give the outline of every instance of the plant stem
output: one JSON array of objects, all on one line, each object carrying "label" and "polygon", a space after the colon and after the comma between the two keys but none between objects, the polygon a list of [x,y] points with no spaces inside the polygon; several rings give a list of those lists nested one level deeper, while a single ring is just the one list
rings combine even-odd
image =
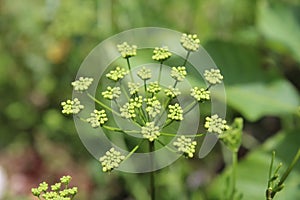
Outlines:
[{"label": "plant stem", "polygon": [[160,84],[161,77],[162,67],[163,62],[160,62],[160,66],[158,80],[158,84]]},{"label": "plant stem", "polygon": [[225,199],[232,200],[233,200],[236,192],[236,169],[238,162],[238,158],[237,151],[232,151],[232,164],[231,179],[229,189],[229,194],[228,198]]},{"label": "plant stem", "polygon": [[190,51],[188,51],[186,57],[184,61],[183,66],[185,66],[189,56],[190,55]]},{"label": "plant stem", "polygon": [[[150,163],[152,170],[151,168],[150,177],[150,190],[151,200],[155,200],[155,183],[154,168],[154,154],[151,154],[150,159]],[[154,151],[154,142],[149,142],[149,153]]]},{"label": "plant stem", "polygon": [[129,58],[126,58],[127,63],[130,75],[131,80],[133,83],[133,77],[131,69],[131,64],[130,66]]}]

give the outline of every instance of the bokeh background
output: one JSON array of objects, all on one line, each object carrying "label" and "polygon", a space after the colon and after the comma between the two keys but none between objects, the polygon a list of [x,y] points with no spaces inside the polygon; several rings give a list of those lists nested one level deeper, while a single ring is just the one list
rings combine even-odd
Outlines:
[{"label": "bokeh background", "polygon": [[[277,150],[277,163],[282,162],[284,170],[300,146],[299,94],[300,88],[300,0],[188,0],[184,1],[174,0],[146,1],[122,0],[0,0],[0,184],[0,199],[6,200],[31,199],[29,190],[43,180],[53,183],[62,175],[68,174],[73,176],[72,183],[79,187],[79,193],[76,199],[119,200],[148,199],[148,176],[144,174],[131,174],[116,172],[109,174],[102,173],[100,163],[89,154],[82,144],[76,132],[72,118],[65,117],[61,113],[60,102],[72,96],[71,84],[81,63],[90,51],[99,43],[110,36],[128,29],[148,26],[163,27],[182,32],[197,33],[204,47],[224,74],[228,106],[227,121],[231,122],[236,115],[245,118],[245,128],[243,138],[243,145],[239,153],[240,163],[238,170],[237,182],[238,190],[244,194],[244,200],[263,199],[267,183],[268,169],[272,150]],[[228,153],[219,143],[205,159],[180,159],[171,166],[157,172],[158,179],[157,186],[158,200],[187,200],[191,199],[216,200],[221,198],[226,186],[226,178]],[[300,165],[298,164],[286,183],[286,188],[275,198],[285,200],[300,199]]]}]

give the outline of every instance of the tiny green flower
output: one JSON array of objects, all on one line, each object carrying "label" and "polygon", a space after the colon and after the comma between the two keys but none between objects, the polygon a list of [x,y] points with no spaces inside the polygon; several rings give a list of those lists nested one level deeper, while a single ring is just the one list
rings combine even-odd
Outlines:
[{"label": "tiny green flower", "polygon": [[181,82],[179,81],[183,81],[187,74],[186,69],[184,66],[181,66],[177,67],[172,67],[171,72],[171,77],[175,79],[175,80]]},{"label": "tiny green flower", "polygon": [[120,108],[120,112],[122,117],[127,119],[134,118],[136,117],[135,110],[135,109],[134,105],[131,104],[127,102],[128,103],[126,103]]},{"label": "tiny green flower", "polygon": [[153,122],[148,122],[141,128],[141,132],[144,138],[148,139],[151,143],[152,142],[160,136],[159,127],[154,125],[156,124]]},{"label": "tiny green flower", "polygon": [[134,107],[139,108],[142,106],[143,101],[143,97],[141,96],[137,96],[139,97],[131,98],[130,101],[130,105],[131,103]]},{"label": "tiny green flower", "polygon": [[197,144],[197,142],[192,140],[191,138],[188,138],[182,135],[181,137],[177,138],[177,139],[173,144],[176,148],[177,146],[178,151],[182,153],[187,157],[192,158],[195,152],[195,148]]},{"label": "tiny green flower", "polygon": [[60,190],[61,186],[61,183],[56,183],[53,185],[51,185],[51,189],[52,191],[56,191]]},{"label": "tiny green flower", "polygon": [[46,192],[48,189],[48,184],[46,182],[42,182],[41,184],[40,182],[38,189],[41,191]]},{"label": "tiny green flower", "polygon": [[213,85],[217,84],[222,82],[223,78],[223,76],[221,74],[219,69],[211,69],[209,70],[205,70],[204,75],[205,78],[208,82],[209,83]]},{"label": "tiny green flower", "polygon": [[138,93],[140,85],[140,83],[138,83],[128,82],[128,86],[130,94],[131,95]]},{"label": "tiny green flower", "polygon": [[202,101],[211,99],[210,98],[210,91],[206,90],[202,88],[195,87],[191,89],[191,96],[192,96],[198,101]]},{"label": "tiny green flower", "polygon": [[188,51],[197,51],[199,49],[200,45],[200,40],[199,40],[197,35],[195,34],[191,35],[193,34],[184,34],[186,33],[182,34],[180,41],[181,45]]},{"label": "tiny green flower", "polygon": [[142,80],[146,80],[151,79],[152,73],[151,75],[151,70],[145,67],[141,67],[143,68],[137,72],[137,74]]},{"label": "tiny green flower", "polygon": [[146,110],[149,115],[150,116],[154,118],[155,117],[160,113],[162,107],[160,101],[154,96],[155,97],[145,99],[147,105]]},{"label": "tiny green flower", "polygon": [[72,178],[71,176],[67,175],[68,176],[64,176],[60,178],[60,182],[67,185],[69,184]]},{"label": "tiny green flower", "polygon": [[102,156],[99,160],[101,163],[103,172],[109,172],[118,167],[119,167],[119,165],[125,158],[125,156],[121,155],[121,152],[117,151],[113,148],[110,149],[110,150],[106,152],[104,156]]},{"label": "tiny green flower", "polygon": [[61,105],[63,107],[62,112],[64,114],[77,114],[85,107],[79,103],[81,102],[76,98],[72,99],[74,100],[67,100],[66,102],[62,102]]},{"label": "tiny green flower", "polygon": [[152,59],[157,61],[162,62],[168,59],[172,54],[168,49],[168,47],[156,47],[153,52],[153,54]]},{"label": "tiny green flower", "polygon": [[79,77],[79,79],[71,83],[71,84],[74,88],[75,91],[83,92],[83,91],[87,90],[92,83],[93,82],[93,78],[85,77]]},{"label": "tiny green flower", "polygon": [[53,199],[57,200],[55,199],[60,199],[59,193],[58,195],[56,192],[52,191],[48,192],[47,192],[42,195],[43,198],[47,200]]},{"label": "tiny green flower", "polygon": [[183,120],[183,110],[179,104],[177,103],[174,105],[170,105],[168,106],[169,110],[168,118],[174,120],[180,121]]},{"label": "tiny green flower", "polygon": [[136,51],[137,47],[136,45],[131,45],[133,46],[128,45],[127,42],[123,42],[122,44],[117,45],[118,50],[123,58],[127,58],[132,57],[136,55]]},{"label": "tiny green flower", "polygon": [[216,114],[210,117],[206,117],[206,121],[204,127],[207,128],[208,132],[222,134],[223,132],[224,131],[229,129],[229,126],[225,123],[227,123],[226,120],[223,119]]},{"label": "tiny green flower", "polygon": [[151,93],[158,93],[161,89],[161,88],[156,80],[155,82],[153,82],[149,83],[148,88],[147,86],[147,91]]},{"label": "tiny green flower", "polygon": [[61,191],[59,193],[61,197],[66,197],[75,196],[77,194],[78,190],[78,188],[76,187],[72,187],[74,188],[68,188]]},{"label": "tiny green flower", "polygon": [[121,92],[120,87],[112,87],[108,86],[106,91],[102,92],[103,97],[107,99],[111,100],[119,98],[119,97],[121,94]]},{"label": "tiny green flower", "polygon": [[107,75],[106,73],[106,77],[114,81],[117,81],[122,79],[129,73],[127,69],[126,71],[125,69],[118,66],[115,70],[111,70]]},{"label": "tiny green flower", "polygon": [[174,98],[181,94],[181,93],[178,88],[175,88],[171,86],[168,87],[168,88],[164,90],[165,93],[168,97],[173,98]]},{"label": "tiny green flower", "polygon": [[95,109],[90,115],[91,117],[86,119],[87,122],[90,123],[93,128],[96,128],[103,125],[107,120],[108,122],[108,120],[105,110],[101,110],[99,111]]}]

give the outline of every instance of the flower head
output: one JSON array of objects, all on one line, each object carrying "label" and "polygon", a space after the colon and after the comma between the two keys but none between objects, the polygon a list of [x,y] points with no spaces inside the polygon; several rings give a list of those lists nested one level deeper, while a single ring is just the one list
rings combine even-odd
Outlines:
[{"label": "flower head", "polygon": [[153,52],[153,54],[152,59],[157,61],[162,62],[168,59],[172,54],[168,49],[168,47],[156,47]]},{"label": "flower head", "polygon": [[202,88],[195,87],[191,89],[191,96],[192,96],[198,101],[202,101],[211,99],[210,98],[210,91],[206,90]]},{"label": "flower head", "polygon": [[188,51],[197,51],[199,49],[200,45],[200,40],[199,40],[197,35],[195,34],[191,35],[193,34],[184,34],[186,33],[182,34],[180,41],[181,45]]},{"label": "flower head", "polygon": [[106,91],[102,92],[103,97],[107,99],[111,100],[119,98],[119,97],[121,94],[121,92],[120,87],[112,87],[108,86]]},{"label": "flower head", "polygon": [[138,97],[133,98],[128,101],[130,102],[128,102],[121,107],[120,109],[121,115],[122,117],[127,119],[131,118],[135,118],[136,117],[136,113],[135,108],[140,108],[142,105],[143,101],[142,96],[138,96]]},{"label": "flower head", "polygon": [[162,107],[160,101],[154,96],[155,97],[145,99],[147,105],[146,110],[149,115],[150,116],[154,118],[155,117],[160,113]]},{"label": "flower head", "polygon": [[156,124],[153,122],[147,122],[146,125],[141,128],[141,132],[144,138],[148,139],[151,142],[158,138],[159,134],[160,136],[159,127],[154,125]]},{"label": "flower head", "polygon": [[168,88],[164,90],[165,94],[169,97],[171,98],[175,98],[177,96],[181,94],[181,93],[178,88],[175,88],[171,86],[168,87]]},{"label": "flower head", "polygon": [[149,83],[148,88],[147,86],[147,91],[151,93],[158,93],[161,89],[161,88],[156,80],[155,82],[153,82]]},{"label": "flower head", "polygon": [[106,73],[106,77],[114,81],[117,81],[122,79],[128,74],[128,70],[123,69],[125,68],[116,67],[116,69],[115,70],[111,70],[107,75]]},{"label": "flower head", "polygon": [[184,66],[180,66],[178,67],[172,67],[171,72],[171,77],[175,79],[177,81],[183,81],[186,75],[187,75],[186,68]]},{"label": "flower head", "polygon": [[127,42],[123,42],[122,44],[117,45],[118,50],[123,58],[128,58],[136,55],[136,51],[137,47],[136,45],[131,45],[133,46],[128,45]]},{"label": "flower head", "polygon": [[96,128],[103,125],[107,120],[108,122],[108,120],[105,110],[101,110],[99,111],[95,109],[93,112],[93,113],[90,114],[90,118],[87,118],[86,121],[91,124],[92,127],[95,128]]},{"label": "flower head", "polygon": [[77,114],[85,107],[79,103],[81,102],[76,98],[72,99],[74,100],[67,100],[66,102],[62,102],[61,105],[63,107],[62,112],[64,114]]},{"label": "flower head", "polygon": [[223,76],[221,74],[219,69],[212,69],[210,70],[205,70],[204,75],[205,79],[211,84],[214,85],[222,82],[223,78]]},{"label": "flower head", "polygon": [[183,153],[186,156],[190,158],[192,158],[194,153],[195,153],[195,148],[197,144],[197,142],[196,141],[192,141],[192,139],[190,138],[188,138],[182,135],[181,137],[177,138],[177,139],[173,144],[176,148],[177,146],[178,151]]},{"label": "flower head", "polygon": [[183,110],[179,104],[177,103],[174,105],[170,105],[168,106],[169,110],[168,118],[170,118],[170,119],[179,121],[183,120]]},{"label": "flower head", "polygon": [[138,93],[140,85],[140,83],[128,82],[128,86],[130,94],[131,95]]},{"label": "flower head", "polygon": [[229,129],[229,126],[227,124],[226,120],[225,120],[221,118],[216,114],[210,117],[206,117],[206,121],[204,127],[207,128],[208,132],[216,133],[218,134],[222,134],[223,132],[224,131]]},{"label": "flower head", "polygon": [[113,148],[110,149],[110,150],[106,152],[104,156],[100,157],[99,161],[101,162],[103,172],[109,172],[118,167],[119,167],[119,165],[125,158],[125,156],[121,155],[121,152],[117,151]]},{"label": "flower head", "polygon": [[74,88],[75,91],[83,92],[83,91],[87,90],[92,83],[93,82],[93,78],[85,77],[79,77],[79,79],[71,83],[71,84]]},{"label": "flower head", "polygon": [[145,67],[142,68],[142,69],[137,72],[137,75],[143,80],[147,80],[151,78],[152,74],[151,75],[151,70]]}]

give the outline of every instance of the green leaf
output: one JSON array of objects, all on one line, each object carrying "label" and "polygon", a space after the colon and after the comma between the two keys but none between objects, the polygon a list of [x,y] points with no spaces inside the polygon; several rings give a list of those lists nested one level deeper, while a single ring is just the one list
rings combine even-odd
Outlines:
[{"label": "green leaf", "polygon": [[267,115],[281,115],[291,113],[295,113],[299,104],[299,97],[295,89],[288,81],[280,80],[267,85],[260,83],[255,83],[226,87],[226,90],[228,105],[237,110],[241,112],[245,118],[251,121],[257,120],[261,117]]}]

